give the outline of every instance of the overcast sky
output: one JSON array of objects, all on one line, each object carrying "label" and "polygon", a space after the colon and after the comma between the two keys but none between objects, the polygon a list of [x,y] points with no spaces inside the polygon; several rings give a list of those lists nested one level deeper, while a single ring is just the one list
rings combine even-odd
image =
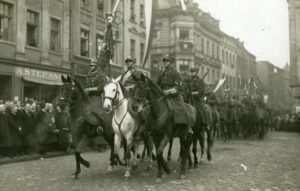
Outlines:
[{"label": "overcast sky", "polygon": [[245,46],[250,52],[256,56],[258,61],[263,60],[267,60],[277,66],[282,67],[288,62],[289,64],[289,43],[288,30],[288,6],[286,0],[194,0],[199,3],[199,8],[207,12],[211,13],[212,16],[220,21],[220,26],[221,30],[230,35],[236,37],[245,42]]}]

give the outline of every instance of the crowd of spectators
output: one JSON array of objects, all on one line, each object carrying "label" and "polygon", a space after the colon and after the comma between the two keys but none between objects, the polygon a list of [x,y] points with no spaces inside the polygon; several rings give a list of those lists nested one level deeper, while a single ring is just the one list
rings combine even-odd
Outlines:
[{"label": "crowd of spectators", "polygon": [[38,103],[35,99],[31,99],[24,102],[16,101],[0,100],[0,157],[13,157],[35,153],[43,155],[50,151],[65,151],[71,147],[72,139],[67,124],[68,113],[65,106],[61,104],[56,104],[46,103],[42,101]]},{"label": "crowd of spectators", "polygon": [[296,113],[283,113],[279,115],[278,114],[274,120],[274,126],[277,131],[284,131],[295,132],[299,132],[300,134],[300,112]]}]

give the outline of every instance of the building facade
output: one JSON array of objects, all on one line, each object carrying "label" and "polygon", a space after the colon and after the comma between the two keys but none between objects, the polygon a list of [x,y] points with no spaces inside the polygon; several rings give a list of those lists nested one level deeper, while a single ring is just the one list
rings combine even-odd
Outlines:
[{"label": "building facade", "polygon": [[289,23],[290,55],[290,85],[292,89],[293,100],[293,104],[292,111],[295,111],[300,112],[300,51],[299,46],[300,48],[300,0],[288,0],[289,18]]},{"label": "building facade", "polygon": [[237,79],[236,86],[239,93],[240,94],[247,92],[249,93],[249,89],[251,89],[249,86],[249,79],[252,78],[256,81],[257,81],[257,72],[256,68],[257,64],[256,61],[256,57],[252,54],[245,48],[244,43],[237,39],[236,44],[236,59],[237,57],[236,63],[237,61],[236,68],[236,81]]},{"label": "building facade", "polygon": [[198,67],[200,70],[200,76],[203,76],[207,73],[206,77],[204,79],[206,83],[213,83],[219,79],[221,67],[220,52],[220,46],[222,35],[219,28],[219,22],[208,14],[200,10],[197,4],[190,0],[186,1],[187,10],[183,11],[180,4],[180,1],[175,1],[170,0],[166,1],[158,1],[158,9],[155,15],[155,26],[150,55],[151,63],[151,74],[153,78],[156,78],[159,71],[161,59],[162,56],[168,54],[175,58],[175,68],[182,73],[188,73],[191,67]]},{"label": "building facade", "polygon": [[277,67],[271,63],[267,61],[259,61],[257,65],[257,75],[260,82],[262,86],[260,89],[263,92],[258,92],[264,95],[268,95],[268,102],[267,104],[272,108],[279,111],[289,111],[291,106],[291,97],[289,89],[289,70],[288,65],[283,69]]},{"label": "building facade", "polygon": [[49,101],[56,97],[61,83],[61,75],[71,73],[71,66],[69,60],[69,13],[69,1],[54,1],[46,0],[42,1],[26,0],[4,0],[0,2],[0,65],[0,77],[1,81],[0,88],[0,99],[20,100],[26,97],[41,99]]},{"label": "building facade", "polygon": [[[21,100],[27,97],[40,100],[51,101],[58,95],[61,82],[61,75],[74,74],[84,84],[88,69],[91,59],[97,59],[99,55],[99,48],[102,45],[106,26],[106,13],[111,12],[116,1],[96,0],[4,0],[0,2],[0,38],[0,99]],[[125,57],[130,56],[137,59],[137,63],[141,63],[144,52],[145,43],[144,0],[132,0],[128,1],[121,1],[116,12],[116,18],[113,23],[113,33],[115,41],[114,54],[111,65],[113,76],[119,75],[123,70]],[[149,70],[149,64],[142,69],[146,74]]]},{"label": "building facade", "polygon": [[235,49],[239,48],[236,45],[237,41],[238,40],[224,33],[223,34],[223,38],[222,38],[220,55],[222,64],[221,73],[222,78],[226,78],[227,80],[226,86],[232,90],[232,91],[236,92],[237,88],[237,78],[238,75],[237,70],[237,50]]}]

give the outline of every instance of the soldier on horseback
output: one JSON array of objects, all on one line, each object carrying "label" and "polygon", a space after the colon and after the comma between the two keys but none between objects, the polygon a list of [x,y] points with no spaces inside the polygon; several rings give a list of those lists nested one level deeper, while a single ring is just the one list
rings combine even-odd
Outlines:
[{"label": "soldier on horseback", "polygon": [[87,79],[86,83],[86,87],[85,91],[89,96],[92,95],[101,96],[104,87],[106,83],[106,79],[105,74],[99,71],[98,66],[95,59],[94,61],[92,58],[90,65],[90,70]]},{"label": "soldier on horseback", "polygon": [[125,89],[127,91],[125,92],[130,94],[131,91],[134,87],[136,82],[141,78],[141,74],[142,74],[138,69],[136,65],[136,59],[129,57],[128,56],[125,60],[125,64],[126,68],[124,73],[122,75],[121,80],[121,84]]},{"label": "soldier on horseback", "polygon": [[168,105],[169,110],[171,110],[173,114],[173,120],[175,125],[181,125],[186,126],[188,127],[188,131],[189,133],[193,133],[193,132],[189,124],[186,108],[185,103],[182,96],[181,97],[180,91],[182,86],[182,82],[181,78],[179,74],[173,67],[174,62],[174,58],[172,58],[167,55],[163,58],[163,70],[159,76],[157,82],[157,83],[161,89],[162,88],[167,97]]},{"label": "soldier on horseback", "polygon": [[[91,61],[89,74],[88,75],[86,83],[87,88],[83,89],[89,98],[89,103],[87,103],[84,109],[84,116],[87,121],[91,124],[97,126],[97,128],[95,129],[91,129],[91,130],[91,134],[95,134],[99,135],[103,130],[101,126],[99,124],[99,119],[100,119],[103,112],[101,109],[102,107],[102,102],[101,97],[104,90],[104,87],[107,81],[106,79],[106,75],[102,72],[100,70],[95,60],[92,59]],[[93,133],[92,132],[96,131],[97,132]]]}]

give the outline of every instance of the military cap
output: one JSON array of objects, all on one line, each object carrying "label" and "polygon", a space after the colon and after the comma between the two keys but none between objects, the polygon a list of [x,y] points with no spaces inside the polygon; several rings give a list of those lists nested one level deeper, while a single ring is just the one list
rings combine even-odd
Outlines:
[{"label": "military cap", "polygon": [[129,57],[128,56],[125,60],[125,63],[133,62],[134,64],[136,61],[136,59]]},{"label": "military cap", "polygon": [[107,14],[106,12],[106,17],[110,17],[109,16],[113,17],[113,13],[109,12]]},{"label": "military cap", "polygon": [[193,67],[191,69],[190,67],[190,72],[198,72],[199,70],[199,68]]},{"label": "military cap", "polygon": [[97,66],[97,62],[96,64],[97,60],[92,59],[90,64],[88,65],[91,66]]},{"label": "military cap", "polygon": [[174,58],[173,58],[168,55],[167,55],[163,57],[162,61],[165,62],[167,61],[172,62],[174,61]]}]

